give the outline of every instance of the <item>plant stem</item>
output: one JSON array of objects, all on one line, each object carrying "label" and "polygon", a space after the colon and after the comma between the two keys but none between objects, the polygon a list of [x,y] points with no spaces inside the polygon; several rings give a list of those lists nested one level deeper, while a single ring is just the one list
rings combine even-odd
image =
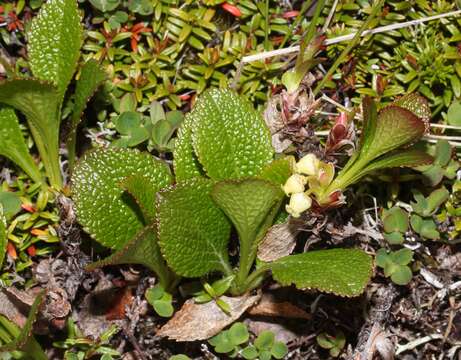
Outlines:
[{"label": "plant stem", "polygon": [[269,6],[269,0],[266,0],[265,3],[265,15],[264,13],[265,19],[265,31],[264,50],[267,51],[268,51],[269,47]]},{"label": "plant stem", "polygon": [[322,90],[325,83],[331,77],[338,67],[346,58],[350,52],[357,44],[360,41],[362,33],[367,29],[382,7],[384,0],[379,0],[373,5],[371,13],[366,20],[355,34],[353,38],[347,46],[342,52],[319,83],[318,83],[313,92],[314,96],[318,95],[319,91]]}]

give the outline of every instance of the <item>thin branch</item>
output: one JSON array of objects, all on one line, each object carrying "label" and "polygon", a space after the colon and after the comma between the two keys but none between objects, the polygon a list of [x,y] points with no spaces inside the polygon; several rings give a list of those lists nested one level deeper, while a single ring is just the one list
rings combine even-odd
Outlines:
[{"label": "thin branch", "polygon": [[[412,26],[421,24],[430,21],[459,15],[461,14],[461,10],[457,10],[455,11],[449,12],[442,14],[427,17],[410,21],[388,25],[365,31],[360,35],[363,37],[368,35],[380,33]],[[243,57],[241,61],[243,64],[262,60],[276,56],[291,54],[299,51],[299,45],[296,46],[264,52]],[[356,35],[356,31],[352,33],[323,41],[326,46],[350,40]]]}]

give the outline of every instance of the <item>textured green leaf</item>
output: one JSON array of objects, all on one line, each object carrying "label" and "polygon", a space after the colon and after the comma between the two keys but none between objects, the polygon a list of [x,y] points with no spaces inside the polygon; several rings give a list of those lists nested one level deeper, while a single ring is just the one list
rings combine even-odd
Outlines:
[{"label": "textured green leaf", "polygon": [[301,254],[287,256],[269,264],[274,278],[278,282],[285,286],[293,284],[298,288],[303,289],[315,289],[343,296],[356,296],[362,293],[371,276],[372,270],[372,261],[371,257],[362,251],[357,249],[333,249],[325,250],[313,251]]},{"label": "textured green leaf", "polygon": [[362,132],[360,140],[360,150],[364,152],[368,152],[369,148],[371,147],[376,130],[377,124],[377,118],[378,116],[376,104],[373,99],[367,96],[362,100],[363,121]]},{"label": "textured green leaf", "polygon": [[160,284],[167,289],[174,277],[174,276],[168,267],[160,252],[157,240],[154,226],[150,225],[141,230],[134,238],[110,256],[102,260],[93,263],[87,266],[86,270],[93,270],[97,268],[109,265],[124,264],[140,264],[145,266],[155,272],[160,279]]},{"label": "textured green leaf", "polygon": [[76,165],[72,179],[72,189],[76,212],[80,223],[89,234],[103,245],[112,248],[119,249],[136,235],[145,225],[138,208],[131,196],[120,187],[120,183],[128,177],[139,175],[147,179],[151,190],[155,192],[170,184],[172,180],[169,168],[163,163],[153,158],[150,154],[131,149],[111,149],[97,150],[86,153],[82,160]]},{"label": "textured green leaf", "polygon": [[26,322],[20,330],[19,336],[13,341],[0,347],[0,352],[18,351],[22,351],[29,355],[33,353],[33,360],[47,360],[48,358],[41,348],[40,346],[33,336],[32,332],[33,328],[33,324],[35,323],[39,309],[42,304],[44,300],[45,291],[43,289],[37,296],[34,301],[29,312]]},{"label": "textured green leaf", "polygon": [[274,217],[279,208],[280,203],[285,195],[279,186],[263,180],[254,179],[236,180],[231,180],[219,182],[214,186],[212,193],[212,198],[225,213],[232,222],[236,228],[239,236],[240,246],[240,266],[247,268],[243,270],[247,274],[253,264],[257,249],[258,244],[263,238],[268,228],[272,225]]},{"label": "textured green leaf", "polygon": [[59,139],[59,122],[57,96],[56,90],[53,85],[34,79],[17,79],[0,83],[0,103],[4,103],[23,113],[26,117],[31,131],[48,175],[54,186],[60,187],[61,182],[59,165],[58,161]]},{"label": "textured green leaf", "polygon": [[366,152],[360,154],[370,161],[380,156],[401,146],[413,143],[422,137],[426,128],[424,121],[410,111],[400,107],[391,105],[386,107],[379,112],[375,132],[371,142]]},{"label": "textured green leaf", "polygon": [[287,179],[294,173],[295,158],[292,156],[288,156],[273,161],[265,166],[258,177],[262,179],[267,180],[276,184],[282,185],[286,183]]},{"label": "textured green leaf", "polygon": [[41,182],[41,176],[37,166],[33,160],[30,154],[19,126],[18,119],[13,109],[5,107],[0,107],[0,121],[1,125],[0,130],[0,155],[8,158],[19,166],[36,182]]},{"label": "textured green leaf", "polygon": [[175,176],[177,181],[182,181],[190,179],[203,177],[203,170],[194,152],[192,144],[192,124],[194,119],[188,114],[178,131],[178,135],[175,144],[173,154],[174,161],[173,161]]},{"label": "textured green leaf", "polygon": [[29,59],[33,75],[40,79],[53,82],[57,87],[57,92],[58,102],[61,103],[62,99],[75,71],[80,54],[80,48],[82,44],[83,36],[83,28],[80,22],[80,18],[76,0],[50,0],[41,7],[37,16],[33,19],[28,36],[28,47]]},{"label": "textured green leaf", "polygon": [[196,277],[204,275],[212,271],[228,269],[228,251],[227,247],[230,234],[230,224],[224,214],[215,204],[210,195],[213,182],[205,179],[192,179],[179,183],[174,187],[159,193],[157,205],[157,220],[159,244],[162,252],[169,265],[177,274],[188,277]]},{"label": "textured green leaf", "polygon": [[141,175],[133,175],[124,179],[119,185],[128,192],[134,199],[138,205],[142,212],[145,222],[148,223],[152,222],[155,218],[155,213],[156,189],[151,187],[151,183],[149,179]]},{"label": "textured green leaf", "polygon": [[211,179],[222,180],[252,176],[258,175],[266,164],[272,160],[274,152],[271,143],[271,136],[260,113],[255,110],[251,103],[229,90],[212,89],[202,94],[198,100],[189,116],[192,122],[193,146],[200,162]]},{"label": "textured green leaf", "polygon": [[428,122],[432,115],[429,104],[427,99],[416,93],[410,93],[399,98],[393,102],[393,105],[399,106],[410,111],[420,118],[426,122]]},{"label": "textured green leaf", "polygon": [[72,168],[75,156],[76,136],[77,128],[80,122],[88,101],[93,95],[97,89],[105,80],[107,76],[103,69],[98,64],[95,60],[89,60],[82,66],[79,80],[77,82],[75,91],[74,106],[70,122],[70,129],[69,129],[67,145],[69,155],[68,155],[71,168]]}]

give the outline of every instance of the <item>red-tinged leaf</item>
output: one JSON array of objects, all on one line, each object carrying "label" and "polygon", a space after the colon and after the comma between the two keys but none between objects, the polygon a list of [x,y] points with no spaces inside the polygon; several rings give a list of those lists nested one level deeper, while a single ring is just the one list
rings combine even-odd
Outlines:
[{"label": "red-tinged leaf", "polygon": [[293,11],[288,11],[283,14],[282,16],[284,19],[288,19],[296,17],[299,15],[299,11],[295,10],[291,10]]},{"label": "red-tinged leaf", "polygon": [[7,247],[7,252],[10,257],[15,260],[16,260],[18,256],[17,255],[16,249],[12,242],[8,242]]},{"label": "red-tinged leaf", "polygon": [[137,50],[138,40],[134,37],[132,37],[130,41],[131,48],[133,52],[137,52]]},{"label": "red-tinged leaf", "polygon": [[36,256],[36,247],[33,245],[32,245],[28,247],[27,250],[28,255],[32,257],[35,256]]},{"label": "red-tinged leaf", "polygon": [[410,111],[420,118],[428,125],[430,119],[432,114],[427,99],[423,97],[416,93],[412,93],[403,96],[395,100],[393,104],[408,110]]},{"label": "red-tinged leaf", "polygon": [[32,204],[23,204],[22,203],[21,208],[24,210],[31,213],[34,213],[36,210],[33,206]]},{"label": "red-tinged leaf", "polygon": [[31,234],[35,236],[44,236],[49,234],[46,231],[39,229],[36,228],[31,230]]},{"label": "red-tinged leaf", "polygon": [[242,15],[241,10],[236,6],[225,2],[225,3],[221,4],[223,9],[231,14],[236,17],[241,17]]},{"label": "red-tinged leaf", "polygon": [[364,147],[361,153],[361,160],[367,159],[366,164],[376,158],[400,147],[406,145],[411,145],[420,139],[424,134],[426,130],[426,126],[423,120],[410,111],[401,107],[390,105],[379,112],[375,130],[369,145],[367,139],[367,152]]}]

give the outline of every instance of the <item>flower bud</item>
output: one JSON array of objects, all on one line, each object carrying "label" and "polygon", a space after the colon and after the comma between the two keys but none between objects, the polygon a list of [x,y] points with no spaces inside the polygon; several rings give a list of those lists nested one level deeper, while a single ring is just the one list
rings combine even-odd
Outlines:
[{"label": "flower bud", "polygon": [[296,218],[300,216],[302,212],[303,212],[307,210],[311,207],[312,203],[312,199],[307,195],[303,192],[299,193],[295,193],[291,196],[290,201],[288,205],[286,205],[286,211],[291,215]]},{"label": "flower bud", "polygon": [[291,194],[304,192],[304,186],[307,182],[307,180],[304,176],[297,174],[293,174],[288,179],[283,187],[282,187],[284,192],[288,195],[292,195]]},{"label": "flower bud", "polygon": [[298,161],[295,165],[295,172],[303,174],[309,176],[316,176],[318,172],[319,168],[319,163],[320,163],[319,159],[313,154],[311,153],[306,155]]}]

